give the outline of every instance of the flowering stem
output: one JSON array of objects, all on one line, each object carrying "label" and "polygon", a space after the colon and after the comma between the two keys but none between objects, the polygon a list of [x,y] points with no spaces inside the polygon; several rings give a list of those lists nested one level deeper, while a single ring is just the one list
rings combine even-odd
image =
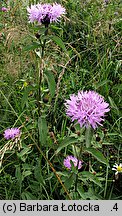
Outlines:
[{"label": "flowering stem", "polygon": [[[107,165],[106,170],[106,176],[105,185],[104,194],[104,198],[106,198],[107,191],[108,181],[108,171],[109,167]],[[107,148],[107,157],[109,153],[109,152]]]},{"label": "flowering stem", "polygon": [[[88,126],[90,127],[86,128],[85,134],[86,148],[92,147],[91,146],[91,142],[93,134],[93,130],[90,125]],[[88,164],[89,170],[90,172],[91,162],[91,156],[89,153],[88,158]]]},{"label": "flowering stem", "polygon": [[91,147],[91,142],[93,134],[93,131],[90,125],[87,129],[86,127],[85,136],[86,146],[87,148]]},{"label": "flowering stem", "polygon": [[78,178],[78,170],[80,159],[81,154],[83,150],[83,146],[81,142],[81,146],[78,159],[77,167],[77,171],[75,183],[75,192],[77,192],[77,188]]},{"label": "flowering stem", "polygon": [[43,59],[41,59],[41,63],[39,71],[39,80],[38,93],[38,117],[42,116],[41,115],[41,102],[40,104],[41,98],[41,86],[43,75],[43,67],[44,63],[43,65]]},{"label": "flowering stem", "polygon": [[[43,62],[44,52],[46,42],[46,38],[45,38],[42,46],[41,59],[41,63],[39,71],[39,80],[38,95],[38,114],[40,118],[41,114],[41,103],[40,105],[41,97],[41,86],[43,75],[44,61]],[[44,26],[46,27],[45,34],[46,37],[48,33],[48,27]]]},{"label": "flowering stem", "polygon": [[[44,63],[43,57],[44,59],[44,49],[45,51],[46,38],[45,38],[42,46],[41,55],[41,62],[39,70],[39,77],[38,92],[38,118],[42,117],[41,116],[41,102],[40,104],[41,98],[41,85],[43,77],[43,73]],[[45,25],[46,30],[45,31],[45,36],[47,36],[48,32],[48,26]],[[38,146],[40,144],[39,137],[39,127],[38,130]]]}]

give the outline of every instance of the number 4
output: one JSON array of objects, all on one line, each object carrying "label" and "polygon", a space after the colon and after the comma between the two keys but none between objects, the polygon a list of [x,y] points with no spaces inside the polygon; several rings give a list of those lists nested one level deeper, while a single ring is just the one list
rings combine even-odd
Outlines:
[{"label": "number 4", "polygon": [[117,203],[115,203],[113,207],[113,209],[117,211],[118,210]]}]

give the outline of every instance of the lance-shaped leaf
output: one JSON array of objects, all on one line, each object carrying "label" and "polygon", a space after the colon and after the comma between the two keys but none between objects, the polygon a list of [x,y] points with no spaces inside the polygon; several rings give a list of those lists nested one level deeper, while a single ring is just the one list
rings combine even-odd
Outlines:
[{"label": "lance-shaped leaf", "polygon": [[81,174],[81,179],[85,177],[86,178],[93,182],[99,186],[102,187],[102,185],[99,180],[98,177],[91,173],[87,171],[83,171]]},{"label": "lance-shaped leaf", "polygon": [[63,148],[68,146],[69,145],[77,142],[78,140],[76,138],[72,137],[68,137],[64,139],[62,140],[64,141],[61,141],[59,146],[55,153],[56,154],[58,154]]},{"label": "lance-shaped leaf", "polygon": [[67,52],[64,42],[61,40],[62,39],[57,36],[52,36],[51,38],[63,51]]},{"label": "lance-shaped leaf", "polygon": [[91,148],[85,148],[84,150],[89,153],[93,156],[99,161],[107,165],[108,167],[109,165],[108,160],[106,159],[100,151],[95,149],[96,148],[89,147]]},{"label": "lance-shaped leaf", "polygon": [[55,79],[53,73],[50,71],[46,70],[45,69],[44,74],[47,80],[50,92],[52,98],[55,94],[55,92],[56,86]]},{"label": "lance-shaped leaf", "polygon": [[41,45],[39,42],[33,42],[32,44],[28,45],[23,48],[23,51],[29,51],[34,50],[42,46]]},{"label": "lance-shaped leaf", "polygon": [[70,173],[72,174],[67,177],[69,178],[66,178],[64,184],[67,190],[69,190],[70,189],[72,185],[74,180],[75,180],[75,176],[74,173]]},{"label": "lance-shaped leaf", "polygon": [[41,116],[40,118],[39,116],[38,123],[39,137],[41,145],[45,145],[46,144],[47,136],[48,127],[47,126],[47,122],[45,116]]}]

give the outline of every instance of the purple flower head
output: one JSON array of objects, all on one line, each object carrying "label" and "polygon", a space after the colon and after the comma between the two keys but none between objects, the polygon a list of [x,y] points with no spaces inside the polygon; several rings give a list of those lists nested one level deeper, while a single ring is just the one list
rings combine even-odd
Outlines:
[{"label": "purple flower head", "polygon": [[4,7],[3,8],[2,6],[1,11],[6,12],[8,11],[8,8]]},{"label": "purple flower head", "polygon": [[43,24],[49,24],[49,23],[58,21],[60,17],[64,14],[65,14],[65,8],[63,8],[60,4],[54,3],[52,4],[54,5],[48,4],[41,4],[31,5],[30,9],[28,6],[27,10],[29,14],[29,18],[30,22],[32,22],[36,21]]},{"label": "purple flower head", "polygon": [[65,15],[65,8],[63,8],[60,4],[54,3],[53,4],[51,11],[51,15],[50,20],[51,22],[55,22],[59,20],[57,19],[60,18],[64,13]]},{"label": "purple flower head", "polygon": [[72,161],[75,167],[77,167],[78,164],[78,168],[79,170],[82,166],[82,161],[79,160],[79,165],[78,163],[78,159],[76,157],[72,156],[67,156],[66,159],[65,158],[63,163],[66,168],[71,169],[71,165],[72,166],[70,161]]},{"label": "purple flower head", "polygon": [[6,129],[4,132],[4,138],[8,140],[10,139],[14,139],[14,138],[19,136],[20,134],[20,129],[18,128],[8,128],[10,129]]},{"label": "purple flower head", "polygon": [[69,100],[66,100],[65,107],[66,105],[66,114],[73,120],[71,121],[77,120],[81,127],[84,126],[87,128],[87,127],[92,126],[94,130],[98,125],[102,125],[100,121],[104,121],[104,117],[106,112],[109,112],[110,109],[108,108],[109,104],[105,102],[103,97],[94,91],[79,91],[77,95],[73,94],[74,95],[71,95]]}]

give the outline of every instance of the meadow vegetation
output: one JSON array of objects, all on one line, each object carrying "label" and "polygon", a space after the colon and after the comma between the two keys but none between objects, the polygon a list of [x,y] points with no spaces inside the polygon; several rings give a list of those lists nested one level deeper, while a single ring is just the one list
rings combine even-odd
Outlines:
[{"label": "meadow vegetation", "polygon": [[[0,8],[7,7],[7,11],[0,11],[0,152],[1,156],[0,179],[0,199],[15,199],[36,200],[59,199],[63,200],[70,199],[92,199],[90,200],[105,199],[122,199],[122,153],[121,112],[122,104],[121,100],[122,90],[122,78],[121,74],[122,54],[121,46],[122,32],[122,0],[57,0],[56,2],[62,5],[66,10],[66,14],[63,15],[59,22],[51,23],[48,30],[48,35],[45,34],[45,26],[34,23],[29,23],[27,8],[29,5],[40,3],[40,1],[28,0],[10,0],[0,2]],[[85,133],[85,127],[81,127],[69,118],[66,114],[65,100],[69,99],[71,94],[77,94],[79,90],[87,91],[92,90],[103,96],[105,101],[109,104],[110,111],[105,114],[105,119],[103,126],[99,126],[93,130],[92,136]],[[70,170],[65,167],[63,161],[68,155],[72,155],[83,162],[82,167],[79,169],[71,163],[72,168]],[[8,128],[16,128],[20,128],[21,133],[19,138],[13,141],[4,139],[4,131]],[[121,166],[116,174],[112,169],[115,163]],[[43,75],[40,88],[39,76],[42,67]],[[86,147],[87,135],[91,142],[89,148]],[[45,43],[43,56],[39,53]],[[55,1],[51,0],[46,3],[54,3]],[[38,98],[38,91],[40,89],[40,98]]]}]

